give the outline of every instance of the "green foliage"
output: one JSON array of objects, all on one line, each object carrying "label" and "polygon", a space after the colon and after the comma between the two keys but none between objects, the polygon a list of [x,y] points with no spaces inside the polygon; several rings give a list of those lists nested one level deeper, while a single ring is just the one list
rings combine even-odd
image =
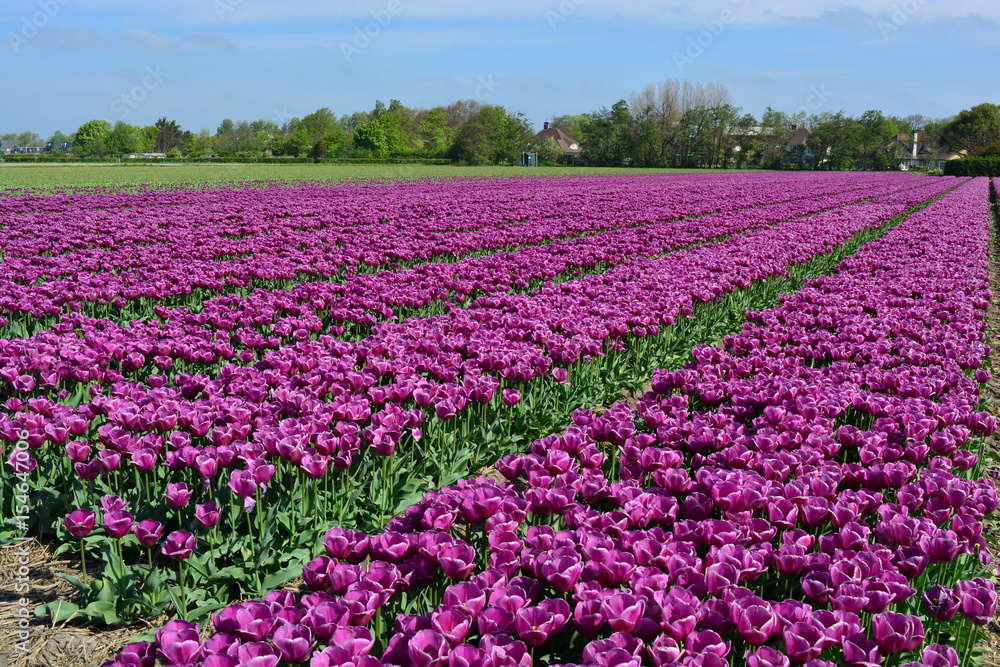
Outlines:
[{"label": "green foliage", "polygon": [[986,155],[985,149],[1000,141],[1000,105],[989,103],[984,103],[961,112],[941,129],[941,142],[943,146],[954,152],[967,151],[970,156],[977,156]]},{"label": "green foliage", "polygon": [[105,147],[109,153],[116,156],[126,153],[133,153],[152,152],[153,144],[149,141],[148,136],[143,127],[130,125],[122,121],[117,121],[105,141]]},{"label": "green foliage", "polygon": [[551,137],[546,136],[534,146],[538,154],[538,160],[541,162],[557,162],[563,153],[558,143]]},{"label": "green foliage", "polygon": [[580,125],[581,136],[580,140],[583,147],[583,154],[590,163],[596,166],[611,166],[615,167],[626,166],[630,163],[634,150],[634,143],[631,127],[632,120],[627,102],[623,99],[615,103],[610,110],[602,107],[599,111],[587,115]]},{"label": "green foliage", "polygon": [[949,176],[954,176],[971,177],[982,176],[1000,178],[1000,156],[986,156],[982,157],[972,157],[947,161],[944,168],[944,175]]},{"label": "green foliage", "polygon": [[173,120],[169,121],[164,117],[157,120],[154,126],[156,128],[155,147],[156,152],[168,153],[173,149],[180,145],[184,135],[182,128]]},{"label": "green foliage", "polygon": [[521,113],[514,114],[502,106],[482,105],[459,130],[448,156],[460,164],[475,165],[500,164],[515,164],[522,149],[531,135],[531,127]]},{"label": "green foliage", "polygon": [[96,119],[84,123],[77,131],[73,151],[74,155],[82,157],[92,157],[106,155],[109,151],[106,144],[112,129],[110,124],[105,120]]}]

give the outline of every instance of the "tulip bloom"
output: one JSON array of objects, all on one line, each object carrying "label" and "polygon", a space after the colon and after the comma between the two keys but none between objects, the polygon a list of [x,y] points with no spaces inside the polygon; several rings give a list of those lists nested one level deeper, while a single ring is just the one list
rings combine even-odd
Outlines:
[{"label": "tulip bloom", "polygon": [[164,497],[170,507],[176,510],[181,509],[187,505],[194,491],[189,490],[186,483],[167,483]]},{"label": "tulip bloom", "polygon": [[64,526],[69,533],[75,537],[81,539],[87,536],[93,529],[95,525],[97,516],[95,512],[79,509],[71,512],[64,517]]},{"label": "tulip bloom", "polygon": [[175,531],[166,536],[161,549],[162,554],[174,560],[184,560],[192,554],[195,544],[195,538],[192,533],[185,531]]},{"label": "tulip bloom", "polygon": [[196,507],[194,515],[197,522],[205,529],[209,529],[218,524],[220,517],[220,512],[217,504],[213,502],[209,502]]},{"label": "tulip bloom", "polygon": [[104,516],[103,526],[107,536],[117,539],[122,537],[128,533],[132,527],[134,518],[129,512],[122,509],[106,512]]}]

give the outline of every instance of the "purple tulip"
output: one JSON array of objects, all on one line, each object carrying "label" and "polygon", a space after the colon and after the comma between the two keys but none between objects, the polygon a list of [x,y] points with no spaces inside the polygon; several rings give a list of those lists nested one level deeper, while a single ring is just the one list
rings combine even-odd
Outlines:
[{"label": "purple tulip", "polygon": [[160,539],[162,535],[162,525],[158,522],[146,519],[132,525],[132,531],[142,546],[149,548],[153,547]]},{"label": "purple tulip", "polygon": [[120,497],[113,495],[106,495],[101,498],[101,505],[102,511],[106,513],[119,510],[126,510],[128,506]]},{"label": "purple tulip", "polygon": [[273,612],[267,605],[257,602],[249,602],[235,607],[234,624],[234,631],[243,640],[249,642],[259,642],[270,636],[276,622]]},{"label": "purple tulip", "polygon": [[237,655],[239,667],[275,667],[281,658],[272,646],[266,642],[254,642],[245,644],[239,646]]},{"label": "purple tulip", "polygon": [[881,659],[879,651],[879,647],[876,641],[866,639],[863,633],[858,633],[849,637],[845,638],[842,645],[843,657],[846,663],[852,667],[880,667],[881,663]]},{"label": "purple tulip", "polygon": [[252,473],[245,470],[235,470],[230,473],[228,485],[235,495],[239,497],[246,498],[250,497],[257,491],[258,485],[254,479]]},{"label": "purple tulip", "polygon": [[161,552],[166,556],[175,560],[184,560],[192,554],[195,546],[195,538],[192,533],[185,531],[175,531],[167,535],[161,547]]},{"label": "purple tulip", "polygon": [[81,539],[87,536],[93,529],[95,525],[97,516],[95,512],[79,509],[71,512],[64,517],[64,526],[69,533],[73,536]]},{"label": "purple tulip", "polygon": [[315,645],[312,633],[307,626],[291,623],[277,627],[272,637],[273,646],[280,655],[282,660],[289,664],[298,664],[304,661],[309,655]]},{"label": "purple tulip", "polygon": [[161,660],[168,665],[183,665],[193,661],[203,652],[197,625],[179,620],[169,622],[156,632],[156,642]]},{"label": "purple tulip", "polygon": [[734,619],[737,630],[742,638],[751,646],[761,646],[779,629],[778,620],[768,607],[760,605],[751,605],[739,608],[734,612]]},{"label": "purple tulip", "polygon": [[509,407],[512,407],[521,401],[521,397],[519,392],[513,389],[504,389],[501,393],[501,399],[504,404]]},{"label": "purple tulip", "polygon": [[947,646],[937,644],[933,644],[925,647],[921,653],[921,661],[928,667],[956,667],[959,663],[959,658],[957,653],[954,648]]},{"label": "purple tulip", "polygon": [[445,637],[439,633],[429,629],[418,631],[410,640],[407,649],[410,660],[415,667],[440,667],[447,662],[450,647]]},{"label": "purple tulip", "polygon": [[961,602],[958,596],[950,589],[943,586],[936,585],[931,587],[923,594],[922,599],[924,608],[930,617],[940,621],[949,621],[953,618],[960,608]]},{"label": "purple tulip", "polygon": [[120,509],[118,510],[108,511],[104,515],[103,527],[107,535],[115,540],[128,534],[133,524],[134,518],[129,512]]},{"label": "purple tulip", "polygon": [[164,496],[169,506],[174,509],[181,509],[187,505],[194,491],[189,490],[184,482],[180,483],[167,483]]},{"label": "purple tulip", "polygon": [[790,661],[788,657],[775,649],[767,646],[762,646],[754,651],[746,653],[746,663],[748,667],[790,667]]},{"label": "purple tulip", "polygon": [[639,622],[645,612],[646,604],[643,598],[628,594],[618,594],[605,599],[602,603],[601,612],[604,618],[614,632],[631,632]]},{"label": "purple tulip", "polygon": [[209,529],[218,524],[220,517],[220,512],[217,504],[213,502],[209,502],[201,505],[196,506],[194,516],[197,522],[205,529]]},{"label": "purple tulip", "polygon": [[782,634],[784,640],[786,652],[791,661],[800,664],[804,664],[818,657],[823,649],[824,633],[813,624],[805,622],[796,622],[785,628]]},{"label": "purple tulip", "polygon": [[890,612],[874,615],[872,620],[873,624],[874,637],[880,648],[887,653],[896,653],[913,651],[923,643],[924,635],[922,623],[917,617]]},{"label": "purple tulip", "polygon": [[452,580],[459,580],[466,579],[471,573],[475,566],[475,550],[467,544],[453,544],[439,553],[437,558],[445,575]]},{"label": "purple tulip", "polygon": [[960,581],[955,588],[955,595],[960,599],[960,608],[963,615],[976,625],[986,625],[996,613],[997,605],[997,597],[992,584],[981,579],[972,581]]}]

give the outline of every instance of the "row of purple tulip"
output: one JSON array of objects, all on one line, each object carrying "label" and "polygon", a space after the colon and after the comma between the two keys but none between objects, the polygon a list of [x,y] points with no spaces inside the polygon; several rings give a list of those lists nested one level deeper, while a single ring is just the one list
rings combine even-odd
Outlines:
[{"label": "row of purple tulip", "polygon": [[[827,175],[816,184],[791,175],[724,178],[710,175],[687,180],[661,177],[521,180],[472,183],[447,182],[329,189],[300,188],[234,192],[204,191],[198,192],[0,199],[0,222],[6,231],[0,243],[0,315],[12,319],[6,333],[31,330],[61,313],[73,311],[127,319],[152,317],[150,302],[195,305],[212,294],[256,287],[272,287],[275,281],[325,280],[361,269],[540,242],[556,237],[700,215],[785,200],[818,197],[866,186],[858,175]],[[881,176],[883,183],[909,187],[918,180],[897,174]]]},{"label": "row of purple tulip", "polygon": [[942,198],[843,262],[835,274],[812,281],[777,307],[760,312],[719,347],[698,347],[687,369],[654,373],[650,391],[633,408],[621,403],[602,413],[579,409],[565,433],[533,442],[530,453],[502,458],[496,467],[508,482],[476,478],[428,495],[374,536],[336,527],[325,534],[324,549],[302,572],[310,593],[279,592],[228,607],[213,618],[214,633],[203,642],[195,625],[174,620],[156,633],[155,641],[130,644],[108,666],[199,665],[218,667],[251,664],[450,666],[557,664],[572,660],[587,666],[745,664],[753,667],[906,664],[956,667],[972,649],[975,628],[992,619],[998,601],[992,584],[975,576],[990,559],[983,548],[983,518],[999,506],[992,482],[973,479],[982,438],[993,433],[997,422],[979,409],[979,386],[987,377],[984,315],[988,304],[986,183],[979,179]]},{"label": "row of purple tulip", "polygon": [[[25,398],[34,394],[65,391],[67,396],[80,390],[80,384],[126,378],[142,380],[160,372],[170,380],[179,372],[214,372],[227,361],[254,362],[266,350],[297,341],[315,339],[323,330],[343,335],[345,325],[363,330],[379,321],[443,313],[446,304],[466,303],[476,295],[504,294],[575,273],[600,272],[630,259],[649,257],[712,238],[742,233],[775,223],[872,199],[879,202],[894,194],[881,184],[813,200],[712,215],[696,219],[614,230],[453,263],[427,263],[411,269],[356,275],[337,283],[302,283],[289,290],[258,290],[245,297],[226,295],[203,302],[197,312],[153,306],[157,319],[125,325],[75,314],[64,316],[59,323],[28,338],[5,341],[0,350],[0,376]],[[948,184],[933,180],[915,188],[912,181],[892,202],[916,203],[940,192]]]},{"label": "row of purple tulip", "polygon": [[[532,294],[482,297],[473,306],[433,318],[415,318],[397,325],[385,325],[357,344],[325,338],[272,351],[254,367],[224,366],[217,378],[181,373],[170,386],[162,376],[152,376],[146,384],[118,380],[74,410],[44,396],[6,401],[11,414],[0,414],[0,432],[9,439],[23,433],[34,455],[46,469],[62,476],[71,462],[78,492],[123,494],[150,513],[165,512],[159,491],[169,482],[205,487],[201,500],[226,505],[236,478],[253,474],[256,488],[267,484],[276,471],[283,484],[303,483],[302,474],[315,479],[326,478],[329,465],[344,471],[366,452],[388,457],[405,438],[409,456],[424,457],[436,447],[443,452],[471,431],[470,423],[502,430],[511,426],[505,407],[517,404],[529,381],[547,376],[564,384],[601,385],[602,373],[594,364],[628,345],[639,356],[649,356],[660,328],[691,312],[695,304],[752,284],[829,250],[857,232],[880,225],[925,195],[905,192],[883,200],[812,216],[656,259],[627,262],[603,275],[589,276]],[[537,400],[552,400],[545,385],[534,382]],[[31,468],[35,459],[18,464]]]}]

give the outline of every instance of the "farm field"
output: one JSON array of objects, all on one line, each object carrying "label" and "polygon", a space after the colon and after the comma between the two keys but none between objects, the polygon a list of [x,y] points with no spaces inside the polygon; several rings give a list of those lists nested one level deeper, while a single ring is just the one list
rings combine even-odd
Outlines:
[{"label": "farm field", "polygon": [[0,189],[51,189],[59,191],[79,188],[137,186],[160,188],[183,184],[209,184],[213,187],[259,187],[261,183],[282,183],[302,181],[313,181],[319,184],[366,179],[418,179],[483,178],[591,175],[650,172],[680,174],[686,170],[553,167],[522,169],[507,167],[464,167],[411,164],[385,165],[275,164],[178,164],[167,161],[164,165],[134,164],[30,164],[0,163]]},{"label": "farm field", "polygon": [[[31,608],[27,642],[56,626],[129,630],[111,653],[84,665],[326,666],[733,665],[972,665],[997,604],[987,522],[998,506],[990,441],[997,427],[984,391],[990,380],[990,249],[996,191],[989,179],[947,179],[895,173],[792,173],[600,174],[504,179],[491,172],[407,182],[387,173],[309,176],[350,180],[339,185],[294,182],[197,185],[187,166],[174,185],[135,188],[129,168],[89,167],[77,191],[50,191],[45,173],[0,194],[0,540],[9,550],[32,538],[74,565],[59,576],[66,593],[25,604],[4,597],[5,609]],[[243,165],[219,178],[229,184],[269,177]],[[43,664],[32,654],[5,649],[11,665]],[[71,167],[19,167],[11,173]]]}]

